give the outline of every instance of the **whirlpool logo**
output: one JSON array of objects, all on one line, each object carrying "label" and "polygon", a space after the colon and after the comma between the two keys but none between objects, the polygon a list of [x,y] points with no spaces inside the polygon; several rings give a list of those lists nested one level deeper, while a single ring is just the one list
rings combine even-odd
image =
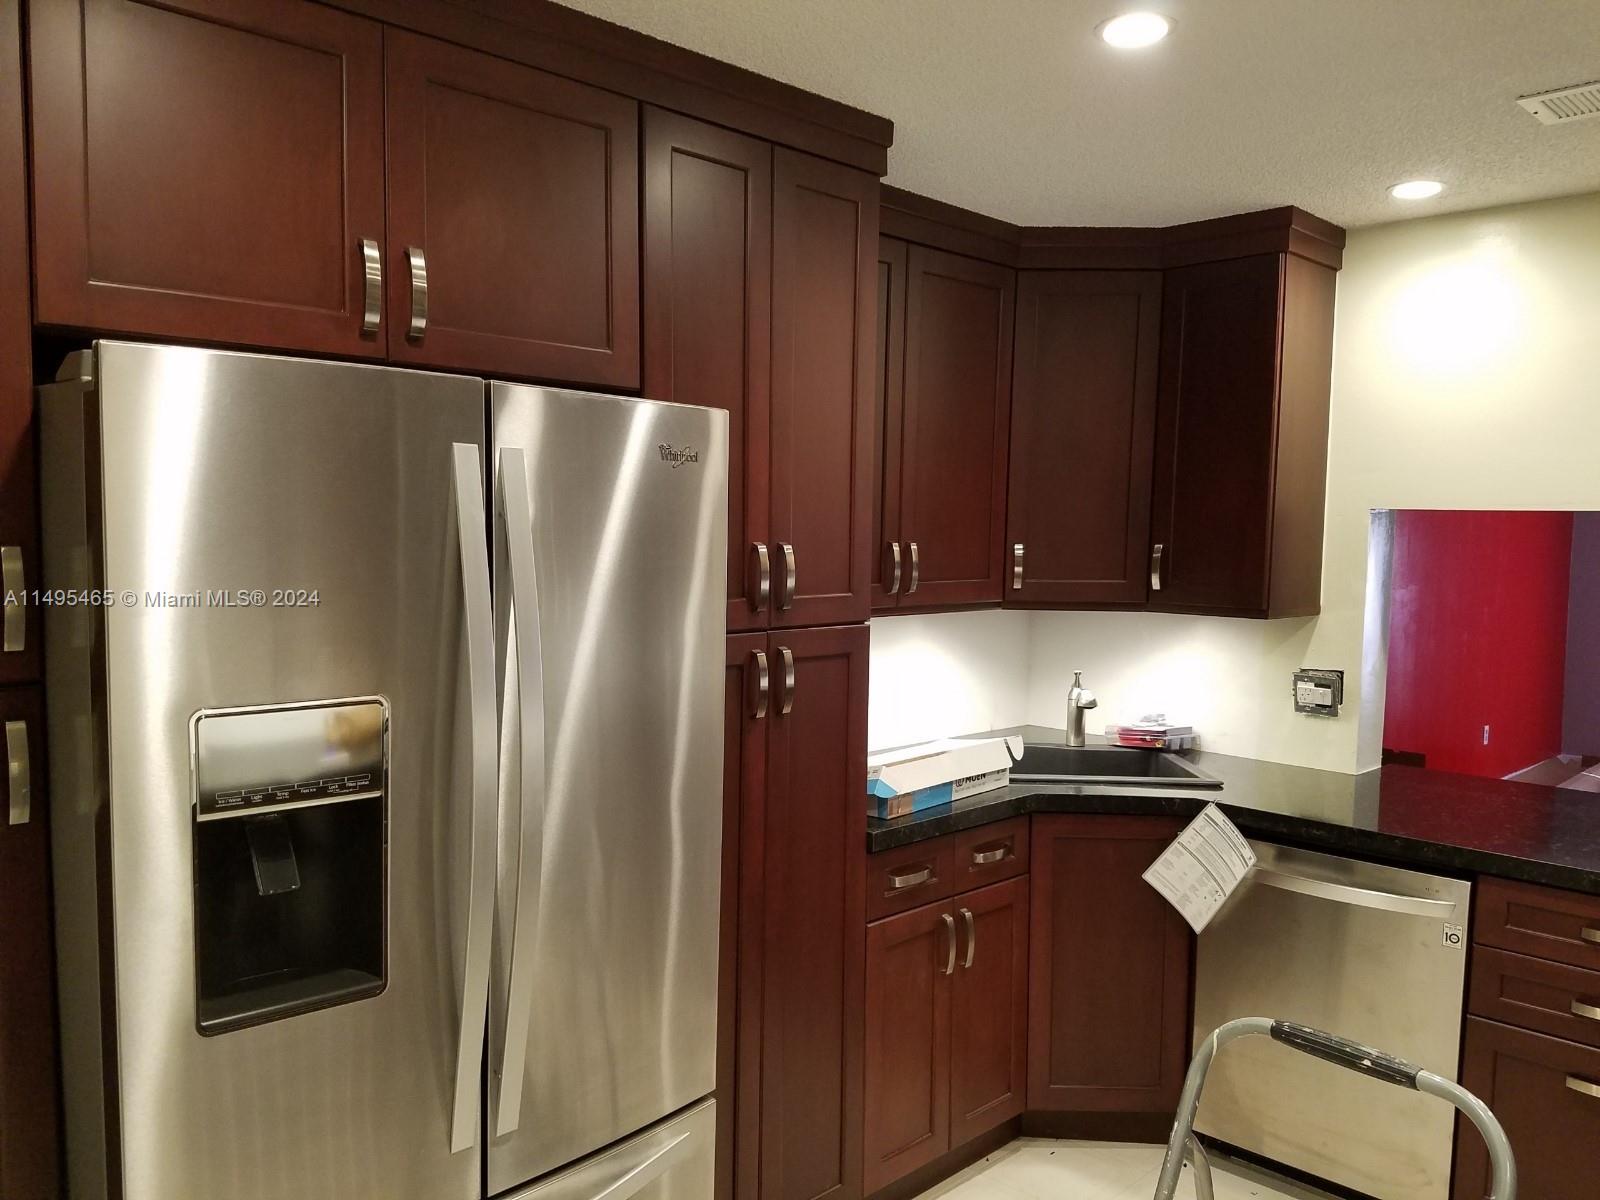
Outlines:
[{"label": "whirlpool logo", "polygon": [[661,443],[658,448],[661,461],[668,464],[675,470],[685,465],[699,463],[700,457],[698,449],[692,447],[677,447],[667,443]]}]

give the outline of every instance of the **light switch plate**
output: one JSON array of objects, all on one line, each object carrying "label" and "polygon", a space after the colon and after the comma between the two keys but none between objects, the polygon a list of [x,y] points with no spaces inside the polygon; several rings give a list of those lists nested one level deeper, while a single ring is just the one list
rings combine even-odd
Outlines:
[{"label": "light switch plate", "polygon": [[1342,670],[1303,668],[1293,673],[1293,696],[1295,711],[1304,714],[1333,717],[1338,716],[1343,700],[1344,674]]}]

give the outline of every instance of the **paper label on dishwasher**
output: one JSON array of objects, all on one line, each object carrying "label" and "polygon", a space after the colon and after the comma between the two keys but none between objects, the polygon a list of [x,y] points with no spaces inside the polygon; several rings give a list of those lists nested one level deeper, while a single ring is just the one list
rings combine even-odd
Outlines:
[{"label": "paper label on dishwasher", "polygon": [[1256,857],[1247,840],[1213,802],[1196,817],[1143,874],[1144,880],[1173,905],[1196,932],[1200,933],[1255,866]]}]

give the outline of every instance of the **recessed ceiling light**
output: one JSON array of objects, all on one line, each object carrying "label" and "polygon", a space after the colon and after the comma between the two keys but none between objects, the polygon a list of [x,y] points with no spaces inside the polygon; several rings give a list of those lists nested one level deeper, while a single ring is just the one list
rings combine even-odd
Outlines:
[{"label": "recessed ceiling light", "polygon": [[1431,180],[1412,180],[1399,183],[1390,187],[1389,191],[1392,197],[1400,200],[1411,201],[1427,199],[1436,196],[1443,191],[1443,183]]},{"label": "recessed ceiling light", "polygon": [[1099,27],[1099,33],[1103,40],[1112,46],[1121,49],[1143,48],[1155,44],[1167,36],[1171,28],[1171,20],[1154,12],[1139,11],[1121,15],[1107,21]]}]

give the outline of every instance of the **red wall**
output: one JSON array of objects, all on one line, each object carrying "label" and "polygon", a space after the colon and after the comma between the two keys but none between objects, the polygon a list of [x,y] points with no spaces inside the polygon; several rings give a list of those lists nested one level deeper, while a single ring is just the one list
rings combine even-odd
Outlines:
[{"label": "red wall", "polygon": [[[1396,512],[1384,740],[1385,749],[1424,753],[1427,768],[1496,777],[1513,773],[1560,752],[1572,534],[1571,513],[1407,510]],[[1483,745],[1483,726],[1490,725],[1490,744]]]}]

